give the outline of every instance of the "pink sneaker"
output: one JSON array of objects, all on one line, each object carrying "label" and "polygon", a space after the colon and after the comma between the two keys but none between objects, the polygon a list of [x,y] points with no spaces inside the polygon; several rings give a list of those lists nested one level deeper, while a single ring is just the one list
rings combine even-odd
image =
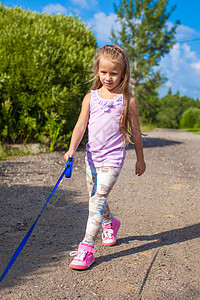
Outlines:
[{"label": "pink sneaker", "polygon": [[70,252],[70,256],[76,256],[73,260],[69,265],[69,267],[75,269],[79,270],[83,270],[87,269],[94,263],[95,259],[93,253],[95,253],[95,251],[94,246],[89,245],[85,243],[80,243],[77,251]]},{"label": "pink sneaker", "polygon": [[116,236],[120,226],[120,221],[113,217],[113,219],[111,223],[105,225],[102,223],[103,230],[102,237],[102,245],[107,246],[112,246],[116,244]]}]

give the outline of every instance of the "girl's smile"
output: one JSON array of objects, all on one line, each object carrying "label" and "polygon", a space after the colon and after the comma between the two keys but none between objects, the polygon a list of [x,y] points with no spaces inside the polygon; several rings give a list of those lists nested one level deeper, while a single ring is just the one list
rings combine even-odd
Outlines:
[{"label": "girl's smile", "polygon": [[121,63],[113,62],[111,61],[103,57],[102,57],[99,62],[99,70],[98,72],[100,80],[103,86],[111,92],[111,91],[114,92],[116,88],[117,88],[121,81],[122,75],[122,68],[120,64]]}]

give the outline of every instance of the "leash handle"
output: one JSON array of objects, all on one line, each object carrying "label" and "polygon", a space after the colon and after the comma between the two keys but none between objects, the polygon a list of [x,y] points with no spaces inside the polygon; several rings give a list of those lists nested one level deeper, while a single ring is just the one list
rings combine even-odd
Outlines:
[{"label": "leash handle", "polygon": [[[70,177],[68,177],[66,178],[70,178],[71,176],[72,172],[72,168],[71,166],[72,164],[70,164],[70,167],[66,165],[65,169],[61,175],[59,179],[53,189],[46,202],[38,216],[32,225],[23,239],[12,257],[9,262],[3,273],[0,278],[0,282],[2,282],[2,281],[10,269],[21,252],[28,240],[37,222],[41,215],[48,203],[51,198],[56,190],[60,182],[66,173],[66,171],[68,176],[70,175]],[[72,163],[73,163],[73,157],[72,159]]]},{"label": "leash handle", "polygon": [[69,157],[66,164],[66,168],[64,169],[66,169],[65,176],[67,178],[71,178],[73,166],[73,157]]}]

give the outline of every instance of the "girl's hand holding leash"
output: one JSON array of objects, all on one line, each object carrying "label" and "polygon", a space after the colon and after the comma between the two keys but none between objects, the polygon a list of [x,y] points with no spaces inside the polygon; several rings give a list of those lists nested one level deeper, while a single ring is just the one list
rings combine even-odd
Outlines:
[{"label": "girl's hand holding leash", "polygon": [[[66,161],[67,161],[69,157],[71,158],[74,157],[75,151],[71,150],[69,150],[65,153],[64,158]],[[73,163],[75,159],[73,158]]]}]

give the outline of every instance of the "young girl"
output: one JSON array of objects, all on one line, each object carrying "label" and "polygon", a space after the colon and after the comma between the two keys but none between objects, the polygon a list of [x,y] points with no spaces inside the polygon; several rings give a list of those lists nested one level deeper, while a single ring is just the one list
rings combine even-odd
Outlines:
[{"label": "young girl", "polygon": [[141,176],[144,172],[146,167],[144,161],[142,140],[139,122],[137,103],[135,98],[131,94],[129,89],[130,73],[129,59],[127,53],[121,46],[115,45],[107,45],[98,50],[93,58],[94,80],[91,90],[83,99],[81,112],[72,134],[69,150],[64,156],[66,161],[69,157],[73,157],[78,146],[83,137],[88,123],[88,142],[86,146],[86,179],[90,198],[89,201],[89,215],[87,223],[85,237],[79,245],[78,251],[71,252],[70,255],[76,255],[69,267],[75,269],[88,269],[94,262],[94,245],[95,239],[101,226],[103,227],[102,242],[103,246],[113,246],[116,242],[116,236],[120,226],[120,222],[111,213],[107,201],[108,196],[119,175],[125,159],[125,146],[129,140],[129,132],[133,141],[137,158],[135,170],[136,175]]}]

